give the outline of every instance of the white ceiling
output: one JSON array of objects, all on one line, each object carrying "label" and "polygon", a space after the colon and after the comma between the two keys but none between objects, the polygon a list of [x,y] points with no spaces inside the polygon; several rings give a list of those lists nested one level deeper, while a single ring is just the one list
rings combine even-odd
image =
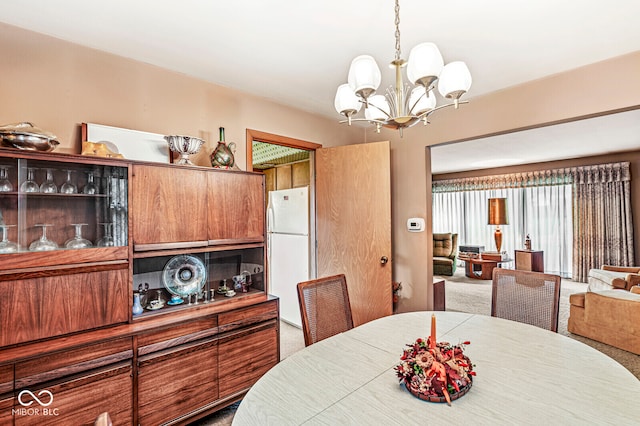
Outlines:
[{"label": "white ceiling", "polygon": [[[339,120],[333,108],[335,89],[346,80],[350,61],[359,54],[370,54],[375,57],[383,73],[382,88],[393,84],[393,74],[386,66],[394,56],[394,4],[392,0],[323,0],[314,2],[301,0],[108,0],[2,0],[0,21],[115,54],[152,64],[225,86],[237,89]],[[438,45],[446,62],[464,60],[474,76],[469,98],[620,55],[640,50],[640,0],[519,0],[448,0],[444,1],[400,0],[400,25],[403,57],[407,59],[409,50],[422,41],[433,41]]]},{"label": "white ceiling", "polygon": [[431,147],[432,174],[447,173],[540,162],[628,151],[640,149],[640,109],[555,125],[455,143]]}]

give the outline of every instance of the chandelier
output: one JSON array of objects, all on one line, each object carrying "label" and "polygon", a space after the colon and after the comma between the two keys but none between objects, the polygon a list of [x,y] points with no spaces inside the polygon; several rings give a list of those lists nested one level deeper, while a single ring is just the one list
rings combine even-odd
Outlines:
[{"label": "chandelier", "polygon": [[[399,19],[399,0],[395,0],[395,59],[390,63],[390,67],[395,69],[395,87],[388,87],[384,96],[375,94],[381,82],[381,72],[373,57],[368,55],[362,55],[353,59],[348,73],[348,83],[338,86],[334,104],[337,112],[348,118],[340,122],[351,125],[351,121],[367,121],[375,125],[378,134],[382,126],[400,131],[400,137],[404,128],[410,127],[422,120],[426,126],[428,117],[437,110],[451,106],[457,109],[459,104],[469,102],[459,100],[470,88],[472,80],[470,73],[465,63],[460,61],[451,62],[445,65],[437,45],[430,42],[421,43],[411,50],[408,61],[401,58]],[[440,95],[454,102],[436,107],[436,97],[434,91],[436,81]],[[407,77],[415,86],[404,84],[401,69],[406,67]],[[364,103],[364,118],[354,118]]]}]

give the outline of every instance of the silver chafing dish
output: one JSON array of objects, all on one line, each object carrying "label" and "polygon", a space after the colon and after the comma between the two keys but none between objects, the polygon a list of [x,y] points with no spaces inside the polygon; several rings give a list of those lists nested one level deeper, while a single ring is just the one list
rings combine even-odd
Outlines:
[{"label": "silver chafing dish", "polygon": [[0,126],[0,142],[2,146],[26,150],[46,152],[54,150],[59,144],[55,135],[39,128],[28,122],[21,122]]}]

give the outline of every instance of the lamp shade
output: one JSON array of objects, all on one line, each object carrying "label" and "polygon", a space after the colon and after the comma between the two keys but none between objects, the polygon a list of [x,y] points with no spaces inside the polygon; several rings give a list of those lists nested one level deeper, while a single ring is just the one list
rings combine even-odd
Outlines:
[{"label": "lamp shade", "polygon": [[436,105],[436,98],[432,90],[427,93],[425,87],[421,86],[416,86],[411,92],[409,99],[409,108],[411,108],[410,113],[414,115],[419,115],[434,109]]},{"label": "lamp shade", "polygon": [[441,54],[437,46],[431,42],[427,42],[416,45],[410,52],[407,67],[407,78],[414,84],[421,84],[425,81],[429,82],[438,78],[444,66],[444,62]]},{"label": "lamp shade", "polygon": [[355,93],[365,99],[371,94],[375,92],[381,83],[381,73],[379,68],[373,57],[366,55],[361,55],[353,59],[348,74],[348,84]]},{"label": "lamp shade", "polygon": [[472,82],[471,75],[465,63],[461,61],[455,61],[450,63],[449,63],[443,68],[438,85],[438,90],[443,97],[451,99],[457,99],[469,90]]},{"label": "lamp shade", "polygon": [[362,105],[359,99],[355,94],[348,84],[343,84],[338,87],[335,98],[334,105],[337,112],[346,116],[357,113],[360,109]]},{"label": "lamp shade", "polygon": [[506,198],[490,198],[488,201],[488,225],[503,225],[508,224],[508,219],[506,202]]},{"label": "lamp shade", "polygon": [[373,95],[368,100],[368,106],[365,110],[365,117],[367,120],[380,121],[385,121],[389,119],[390,113],[390,108],[388,103],[386,99],[383,95]]}]

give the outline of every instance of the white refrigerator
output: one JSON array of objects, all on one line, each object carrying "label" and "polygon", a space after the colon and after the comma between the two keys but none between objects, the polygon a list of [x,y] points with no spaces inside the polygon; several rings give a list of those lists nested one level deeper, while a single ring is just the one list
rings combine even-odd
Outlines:
[{"label": "white refrigerator", "polygon": [[301,328],[301,319],[297,294],[297,283],[309,280],[309,187],[272,191],[268,192],[267,225],[267,237],[269,284],[269,292],[280,298],[280,319]]}]

